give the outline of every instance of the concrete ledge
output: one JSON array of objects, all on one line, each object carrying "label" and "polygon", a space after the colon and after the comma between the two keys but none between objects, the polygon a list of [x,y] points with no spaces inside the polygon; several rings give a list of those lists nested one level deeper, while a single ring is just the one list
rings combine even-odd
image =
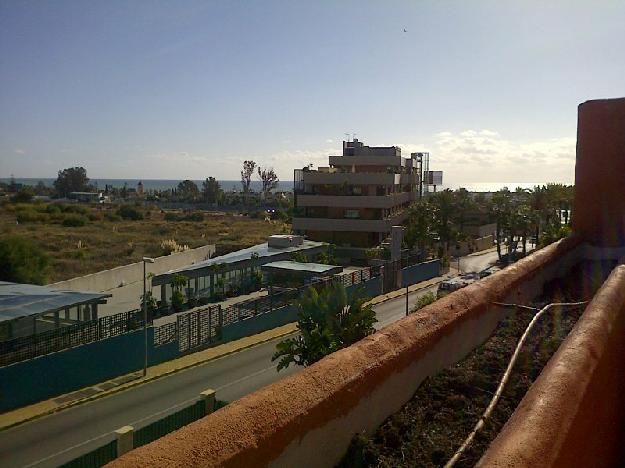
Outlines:
[{"label": "concrete ledge", "polygon": [[516,299],[523,301],[540,293],[541,285],[564,268],[563,274],[577,259],[579,238],[567,238],[537,252],[496,274],[446,297],[412,315],[393,324],[352,346],[327,357],[309,368],[257,391],[200,420],[181,429],[177,432],[127,454],[114,462],[111,466],[164,466],[177,465],[244,466],[333,466],[340,460],[354,434],[361,431],[371,431],[408,401],[423,379],[460,359],[490,336],[504,312],[490,305],[494,301]]},{"label": "concrete ledge", "polygon": [[492,467],[603,467],[620,466],[625,456],[625,401],[623,397],[625,390],[625,264],[614,269],[610,276],[597,293],[574,328],[544,369],[478,465]]}]

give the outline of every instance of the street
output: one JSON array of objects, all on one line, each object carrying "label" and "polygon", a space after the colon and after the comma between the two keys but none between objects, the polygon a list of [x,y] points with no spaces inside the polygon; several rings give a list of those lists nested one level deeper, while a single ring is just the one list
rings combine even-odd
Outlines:
[{"label": "street", "polygon": [[[113,431],[125,425],[131,425],[138,429],[196,401],[200,392],[209,388],[215,389],[219,400],[233,401],[283,377],[297,372],[301,369],[292,367],[277,373],[271,359],[277,344],[282,338],[267,342],[116,394],[62,411],[0,433],[0,466],[7,467],[38,466],[44,467],[57,466],[106,443],[114,438]],[[382,328],[405,316],[405,295],[382,303],[374,307],[378,318],[377,329]],[[463,270],[484,268],[496,258],[496,252],[460,259]],[[409,308],[413,307],[418,297],[436,289],[435,285],[409,294]]]}]

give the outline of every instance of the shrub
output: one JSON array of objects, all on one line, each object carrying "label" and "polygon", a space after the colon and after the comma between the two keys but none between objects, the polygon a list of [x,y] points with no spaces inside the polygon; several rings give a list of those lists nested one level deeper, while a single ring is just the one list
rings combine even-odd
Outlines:
[{"label": "shrub", "polygon": [[174,291],[171,298],[172,308],[177,312],[181,311],[183,308],[184,300],[184,296],[182,292],[180,291]]},{"label": "shrub", "polygon": [[115,213],[107,212],[104,214],[104,218],[106,221],[115,222],[121,221],[121,217]]},{"label": "shrub", "polygon": [[415,312],[428,305],[436,301],[437,299],[436,295],[432,292],[428,292],[418,298],[416,303],[411,312]]},{"label": "shrub", "polygon": [[179,221],[180,219],[180,218],[177,213],[171,212],[166,212],[164,218],[167,221]]},{"label": "shrub", "polygon": [[185,217],[185,220],[190,221],[196,222],[200,222],[204,221],[204,217],[203,213],[199,212],[195,212]]},{"label": "shrub", "polygon": [[48,204],[45,209],[47,213],[52,214],[57,214],[62,212],[62,205],[52,204]]},{"label": "shrub", "polygon": [[0,280],[13,282],[24,283],[45,284],[50,261],[48,256],[39,245],[30,240],[17,237],[10,237],[0,241]]},{"label": "shrub", "polygon": [[66,216],[63,220],[62,225],[65,227],[81,227],[85,225],[87,221],[85,217],[84,216],[71,214]]},{"label": "shrub", "polygon": [[90,221],[101,221],[103,217],[102,213],[96,212],[92,212],[87,215],[87,216]]},{"label": "shrub", "polygon": [[124,205],[119,208],[117,213],[122,218],[128,220],[142,220],[143,216],[142,212],[137,209],[137,208],[130,205]]},{"label": "shrub", "polygon": [[10,199],[15,203],[26,203],[32,201],[34,194],[33,189],[29,187],[25,187],[21,189],[19,189],[21,190]]},{"label": "shrub", "polygon": [[89,211],[83,206],[81,206],[76,204],[74,205],[61,205],[62,209],[64,213],[73,213],[82,215],[86,215]]},{"label": "shrub", "polygon": [[188,245],[181,245],[177,243],[174,239],[168,239],[170,240],[165,240],[160,243],[161,250],[163,255],[169,255],[173,253],[183,252],[190,249]]},{"label": "shrub", "polygon": [[19,223],[39,222],[42,223],[49,221],[49,216],[45,213],[40,213],[35,211],[31,209],[17,211],[16,218]]}]

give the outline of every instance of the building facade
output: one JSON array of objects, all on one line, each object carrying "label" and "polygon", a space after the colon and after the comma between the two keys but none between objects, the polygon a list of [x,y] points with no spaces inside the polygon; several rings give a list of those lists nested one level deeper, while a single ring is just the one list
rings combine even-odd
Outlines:
[{"label": "building facade", "polygon": [[423,169],[424,153],[413,153],[410,158],[402,157],[400,147],[370,147],[355,139],[343,142],[343,155],[329,157],[329,166],[312,170],[307,168],[295,171],[295,214],[293,220],[293,229],[295,233],[303,235],[312,240],[332,243],[338,246],[367,248],[379,245],[390,234],[392,225],[402,224],[407,218],[409,204],[418,198],[421,191],[421,176]]}]

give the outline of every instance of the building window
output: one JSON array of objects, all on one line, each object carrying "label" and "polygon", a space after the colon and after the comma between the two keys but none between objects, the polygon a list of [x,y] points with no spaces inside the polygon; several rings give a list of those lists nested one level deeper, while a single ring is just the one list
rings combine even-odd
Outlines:
[{"label": "building window", "polygon": [[356,219],[360,218],[360,215],[359,210],[347,209],[349,210],[345,210],[344,215],[345,218]]}]

